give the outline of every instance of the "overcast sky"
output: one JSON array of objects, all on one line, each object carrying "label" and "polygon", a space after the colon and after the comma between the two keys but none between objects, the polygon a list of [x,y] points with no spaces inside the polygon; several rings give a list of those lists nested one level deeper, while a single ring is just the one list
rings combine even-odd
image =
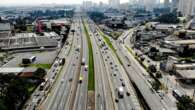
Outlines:
[{"label": "overcast sky", "polygon": [[[85,0],[0,0],[0,4],[1,6],[4,5],[30,5],[45,4],[49,4],[53,3],[60,4],[78,4],[83,2]],[[95,2],[98,3],[101,1],[107,3],[108,3],[108,0],[90,0]],[[120,0],[121,2],[122,3],[127,2],[130,0]]]}]

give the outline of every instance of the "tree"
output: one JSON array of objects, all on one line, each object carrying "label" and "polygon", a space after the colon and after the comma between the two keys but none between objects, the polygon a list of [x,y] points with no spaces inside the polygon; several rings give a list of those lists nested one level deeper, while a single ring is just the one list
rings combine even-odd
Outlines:
[{"label": "tree", "polygon": [[162,23],[175,23],[173,24],[179,23],[179,19],[177,17],[177,13],[173,12],[172,13],[164,14],[160,16],[159,16],[157,20]]},{"label": "tree", "polygon": [[162,78],[162,74],[158,71],[155,76],[157,78]]},{"label": "tree", "polygon": [[183,95],[179,100],[177,104],[178,110],[194,110],[195,106],[194,102],[193,101],[189,96],[185,95]]},{"label": "tree", "polygon": [[153,73],[157,72],[157,70],[155,66],[156,65],[151,65],[148,67],[148,71],[151,73]]},{"label": "tree", "polygon": [[153,81],[152,84],[152,88],[157,91],[160,89],[161,84],[159,82],[155,81]]},{"label": "tree", "polygon": [[1,97],[0,99],[0,110],[8,110],[4,103],[3,99]]},{"label": "tree", "polygon": [[39,78],[43,78],[46,74],[46,72],[43,68],[39,68],[34,72],[34,76]]}]

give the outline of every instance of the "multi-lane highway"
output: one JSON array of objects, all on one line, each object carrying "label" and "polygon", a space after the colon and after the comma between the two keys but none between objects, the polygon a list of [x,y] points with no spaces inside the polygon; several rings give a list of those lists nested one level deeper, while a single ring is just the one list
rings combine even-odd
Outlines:
[{"label": "multi-lane highway", "polygon": [[[87,69],[88,63],[88,50],[89,52],[88,47],[88,45],[86,36],[84,32],[84,28],[82,23],[80,23],[81,32],[82,42],[82,47],[83,51],[82,54],[83,52],[82,59],[82,66],[80,72],[80,80],[82,80],[77,87],[77,90],[74,104],[73,109],[74,110],[86,110],[87,106],[87,102],[88,88],[88,67]],[[82,22],[81,20],[80,22]]]},{"label": "multi-lane highway", "polygon": [[[45,89],[41,91],[37,89],[30,100],[25,109],[28,110],[32,110],[36,108],[43,110],[86,110],[92,108],[88,108],[88,68],[89,56],[88,43],[85,31],[84,26],[85,25],[91,41],[92,45],[94,62],[95,86],[95,110],[141,110],[142,108],[139,102],[136,91],[132,85],[132,81],[134,82],[140,91],[149,106],[153,110],[175,110],[175,105],[167,98],[162,99],[158,94],[151,91],[151,86],[143,75],[146,72],[126,49],[121,40],[115,41],[111,40],[113,45],[116,50],[116,53],[111,49],[99,32],[99,28],[96,26],[94,22],[85,15],[82,18],[80,14],[76,14],[74,18],[72,23],[71,30],[75,30],[75,33],[71,32],[68,39],[69,45],[65,45],[61,50],[52,67],[45,78],[50,82],[48,83],[49,89]],[[129,39],[128,35],[133,31],[129,30],[122,35],[122,40]],[[59,63],[61,58],[66,58],[66,63],[62,67]],[[118,54],[119,60],[117,57]]]},{"label": "multi-lane highway", "polygon": [[[59,73],[62,67],[59,63],[61,58],[65,58],[68,57],[69,54],[72,47],[73,39],[74,41],[73,33],[70,33],[68,38],[67,41],[70,44],[66,45],[66,43],[60,50],[57,57],[56,58],[52,66],[45,77],[46,81],[47,80],[45,84],[44,90],[40,90],[40,85],[31,96],[30,99],[29,99],[24,107],[24,109],[29,110],[33,110],[38,107],[39,103],[46,98],[51,88],[52,86],[53,88],[53,84],[55,80],[55,79]],[[74,29],[75,25],[74,27],[75,24],[73,23],[71,27],[71,29]]]},{"label": "multi-lane highway", "polygon": [[[115,108],[114,106],[115,102],[112,96],[112,91],[109,83],[109,79],[108,77],[109,73],[106,70],[106,69],[103,57],[99,47],[97,39],[95,39],[95,34],[92,32],[96,31],[91,29],[93,28],[88,28],[89,35],[91,35],[91,40],[93,48],[94,61],[95,69],[95,91],[96,89],[95,96],[95,109],[98,110],[114,110]],[[89,27],[89,24],[88,26],[86,22],[86,27]]]},{"label": "multi-lane highway", "polygon": [[73,38],[74,37],[75,37],[73,41],[72,47],[69,55],[67,58],[66,63],[64,67],[61,71],[62,75],[61,73],[57,80],[56,78],[56,82],[47,98],[46,99],[41,105],[40,108],[46,110],[62,110],[67,109],[67,110],[71,108],[73,104],[72,105],[74,98],[76,92],[75,88],[77,87],[78,83],[78,79],[80,70],[81,62],[82,55],[81,54],[82,47],[80,47],[81,45],[81,36],[78,35],[82,34],[79,32],[81,32],[79,28],[80,26],[80,19],[76,18],[75,18],[73,22],[74,22],[74,30],[75,30]]},{"label": "multi-lane highway", "polygon": [[[95,32],[92,32],[97,34],[95,35],[94,35],[97,43],[100,48],[101,46],[101,49],[100,50],[104,60],[103,60],[105,64],[106,70],[108,73],[108,79],[109,79],[112,96],[113,99],[115,103],[114,104],[114,108],[120,110],[130,110],[134,109],[138,110],[141,109],[140,105],[133,87],[132,86],[130,81],[129,81],[127,76],[126,73],[121,65],[115,55],[108,46],[109,45],[103,45],[101,44],[106,44],[102,37],[99,35],[96,27],[93,22],[89,19],[88,18],[88,22],[90,25],[91,30]],[[118,91],[119,93],[118,89],[122,87],[124,90],[123,98],[120,97]],[[93,38],[92,36],[91,38]]]},{"label": "multi-lane highway", "polygon": [[[112,40],[112,41],[114,45],[117,50],[117,53],[120,57],[124,64],[124,68],[125,68],[129,76],[137,86],[140,91],[151,109],[154,110],[164,110],[162,109],[169,110],[175,110],[177,109],[175,103],[172,101],[167,97],[162,98],[156,93],[152,91],[151,90],[152,87],[151,86],[147,80],[147,78],[146,74],[148,74],[144,68],[137,62],[133,55],[130,54],[126,48],[124,44],[126,44],[130,43],[130,38],[132,37],[128,35],[132,35],[134,29],[132,29],[128,31],[127,30],[126,34],[125,34],[121,37],[124,42],[122,43],[121,44],[121,40],[116,41]],[[128,66],[131,62],[131,66],[130,67]]]}]

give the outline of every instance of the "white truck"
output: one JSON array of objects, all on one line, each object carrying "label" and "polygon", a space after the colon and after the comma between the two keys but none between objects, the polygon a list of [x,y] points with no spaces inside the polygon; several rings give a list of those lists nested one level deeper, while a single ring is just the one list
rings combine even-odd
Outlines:
[{"label": "white truck", "polygon": [[81,65],[85,65],[85,59],[83,57],[81,64]]},{"label": "white truck", "polygon": [[124,96],[124,88],[121,86],[117,88],[117,92],[119,93],[117,93],[119,98],[123,98]]}]

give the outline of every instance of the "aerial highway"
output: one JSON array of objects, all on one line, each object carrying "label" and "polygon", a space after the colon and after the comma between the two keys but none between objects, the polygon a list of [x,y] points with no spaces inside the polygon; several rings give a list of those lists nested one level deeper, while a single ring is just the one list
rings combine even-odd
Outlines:
[{"label": "aerial highway", "polygon": [[87,68],[88,64],[88,45],[86,36],[84,32],[84,30],[82,22],[80,17],[80,27],[81,31],[82,45],[83,46],[82,49],[83,49],[82,62],[81,62],[82,64],[79,77],[80,82],[79,83],[77,87],[76,95],[73,108],[75,110],[86,110],[87,108],[87,103],[88,87],[88,66]]},{"label": "aerial highway", "polygon": [[[44,90],[40,90],[40,85],[31,96],[30,98],[25,105],[23,109],[30,110],[32,110],[38,107],[39,103],[44,100],[47,96],[48,92],[49,94],[50,89],[52,86],[57,75],[60,71],[60,70],[62,67],[59,63],[61,58],[69,57],[68,56],[69,54],[71,49],[74,38],[73,35],[74,37],[73,33],[70,33],[68,39],[67,38],[68,45],[66,44],[61,48],[52,66],[47,73],[45,77],[46,81],[47,80],[45,84]],[[75,24],[73,23],[71,27],[71,29],[74,29],[75,28]]]},{"label": "aerial highway", "polygon": [[78,74],[80,70],[81,55],[80,52],[82,51],[80,51],[82,47],[78,47],[78,45],[81,45],[81,37],[79,36],[81,31],[77,28],[80,26],[79,23],[79,19],[75,18],[74,23],[75,21],[75,32],[73,37],[75,37],[72,45],[73,47],[70,52],[70,54],[68,58],[67,59],[66,64],[62,70],[61,71],[62,75],[61,73],[57,80],[56,78],[56,82],[47,98],[45,100],[40,106],[40,109],[47,110],[61,110],[67,108],[71,108],[71,103],[72,99],[71,94],[74,94],[75,92],[76,91],[72,88],[78,85]]},{"label": "aerial highway", "polygon": [[[147,79],[148,78],[144,75],[148,73],[147,72],[136,60],[133,55],[130,54],[123,43],[120,42],[120,40],[116,41],[112,40],[113,43],[117,51],[116,51],[118,55],[119,55],[121,59],[124,64],[124,68],[125,68],[129,76],[137,86],[145,99],[149,106],[152,110],[158,110],[156,109],[163,110],[175,110],[177,109],[175,103],[172,101],[167,97],[162,98],[155,92],[151,91],[151,84],[148,83]],[[124,38],[124,43],[130,43],[130,39],[132,34],[134,30],[135,29],[132,29],[128,31],[124,34],[122,38]],[[129,67],[128,65],[130,64],[131,66]]]},{"label": "aerial highway", "polygon": [[[93,32],[96,30],[90,30],[93,28],[88,28],[89,35],[91,35],[91,40],[93,48],[94,61],[95,69],[95,92],[95,109],[98,110],[115,110],[114,103],[115,105],[115,101],[112,96],[112,91],[110,85],[108,76],[109,74],[106,70],[106,69],[103,57],[100,50],[99,46],[95,38],[95,34]],[[89,26],[86,22],[86,26],[89,27]]]},{"label": "aerial highway", "polygon": [[[95,30],[94,34],[95,33],[97,33],[95,36],[96,41],[101,49],[102,50],[100,50],[104,60],[106,69],[108,71],[109,75],[108,74],[111,86],[112,92],[112,96],[115,101],[115,109],[120,110],[135,110],[133,109],[140,110],[141,108],[139,102],[133,87],[132,87],[131,83],[128,78],[123,68],[116,57],[112,50],[106,44],[104,40],[99,34],[97,30],[96,26],[93,22],[93,21],[88,18],[88,24],[90,24],[90,26],[88,27],[93,28],[90,30]],[[103,47],[102,45],[103,43]]]}]

